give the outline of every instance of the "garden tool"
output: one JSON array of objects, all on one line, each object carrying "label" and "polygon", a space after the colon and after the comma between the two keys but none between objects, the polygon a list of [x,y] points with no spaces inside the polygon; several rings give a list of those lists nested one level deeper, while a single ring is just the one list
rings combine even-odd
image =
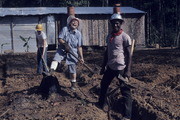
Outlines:
[{"label": "garden tool", "polygon": [[64,48],[66,52],[67,53],[71,54],[73,56],[83,65],[92,73],[87,76],[93,76],[91,75],[95,74],[93,70],[86,64],[81,62],[81,60],[73,53],[71,48],[70,47],[66,41],[65,43],[63,43]]},{"label": "garden tool", "polygon": [[121,88],[122,87],[125,85],[129,86],[131,88],[137,88],[135,86],[131,84],[129,78],[125,77],[123,77],[120,73],[117,78],[121,81],[120,84]]},{"label": "garden tool", "polygon": [[71,48],[66,41],[64,44],[63,42],[64,49],[66,52],[67,53],[71,54],[73,56],[84,66],[90,71],[90,74],[87,76],[91,77],[95,74],[95,70],[96,71],[99,69],[94,69],[94,70],[91,68],[86,64],[81,62],[81,60],[76,56],[77,55],[73,53]]},{"label": "garden tool", "polygon": [[[95,73],[87,64],[80,62],[80,63],[86,67],[90,72],[91,73],[87,76],[91,76],[95,74]],[[72,55],[79,61],[81,61],[73,52],[69,51],[68,53]]]},{"label": "garden tool", "polygon": [[44,64],[44,66],[47,72],[43,71],[43,74],[47,76],[48,76],[52,75],[50,73],[50,71],[43,57],[42,56],[42,60]]},{"label": "garden tool", "polygon": [[[130,78],[124,77],[120,74],[118,75],[118,79],[120,79],[122,83],[125,83],[120,85],[124,85],[124,84],[130,87],[131,88],[136,88],[136,84],[132,83],[131,82],[129,79]],[[135,42],[134,38],[132,41],[131,49],[130,53],[132,57],[134,49]]]},{"label": "garden tool", "polygon": [[[120,86],[126,85],[130,87],[131,88],[137,88],[133,85],[134,84],[130,82],[129,78],[125,77],[123,77],[120,73],[117,78],[121,81]],[[135,41],[133,38],[130,52],[131,56],[133,55],[134,47]]]}]

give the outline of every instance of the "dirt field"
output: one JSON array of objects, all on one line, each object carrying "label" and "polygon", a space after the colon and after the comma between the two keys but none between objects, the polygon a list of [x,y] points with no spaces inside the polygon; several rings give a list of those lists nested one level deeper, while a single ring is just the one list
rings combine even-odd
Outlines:
[{"label": "dirt field", "polygon": [[[102,76],[98,74],[94,74],[93,76],[89,76],[89,71],[81,65],[78,65],[78,88],[75,92],[70,89],[70,83],[67,74],[67,67],[63,63],[56,72],[55,75],[57,77],[61,87],[60,94],[52,93],[47,100],[43,99],[41,95],[37,94],[37,90],[43,77],[42,75],[36,75],[36,53],[28,53],[24,54],[18,54],[0,55],[0,119],[5,120],[121,120],[122,107],[122,97],[118,89],[108,96],[111,102],[111,106],[107,112],[97,108],[94,104],[97,101],[99,93],[99,86]],[[136,84],[137,88],[132,90],[133,96],[133,111],[132,120],[180,120],[180,113],[179,109],[180,103],[180,50],[176,49],[162,49],[158,50],[137,50],[134,52],[132,69],[132,76],[131,81]],[[85,62],[92,68],[100,69],[99,65],[101,65],[103,52],[102,48],[92,50],[84,50],[84,54]],[[110,87],[109,92],[119,87],[116,79],[115,78]],[[49,65],[55,52],[48,52],[48,65]]]}]

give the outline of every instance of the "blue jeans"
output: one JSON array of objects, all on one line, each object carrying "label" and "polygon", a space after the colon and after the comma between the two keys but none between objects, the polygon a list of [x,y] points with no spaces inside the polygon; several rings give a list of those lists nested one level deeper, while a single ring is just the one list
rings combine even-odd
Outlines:
[{"label": "blue jeans", "polygon": [[[100,106],[103,106],[105,102],[107,90],[114,77],[116,77],[120,74],[123,75],[124,71],[122,70],[123,71],[117,70],[113,70],[108,67],[103,76],[101,83],[101,87],[99,101],[98,101]],[[126,85],[125,85],[122,87],[120,86],[121,93],[124,98],[124,108],[123,112],[124,110],[123,116],[129,119],[131,118],[132,106],[132,101],[131,92],[130,88]],[[120,80],[119,82],[121,82]]]},{"label": "blue jeans", "polygon": [[[42,74],[43,71],[47,72],[47,69],[46,69],[42,59],[41,57],[43,52],[43,47],[39,47],[41,48],[38,48],[37,53],[37,72],[38,74]],[[47,46],[45,49],[44,57],[43,57],[45,62],[46,62],[47,65]]]}]

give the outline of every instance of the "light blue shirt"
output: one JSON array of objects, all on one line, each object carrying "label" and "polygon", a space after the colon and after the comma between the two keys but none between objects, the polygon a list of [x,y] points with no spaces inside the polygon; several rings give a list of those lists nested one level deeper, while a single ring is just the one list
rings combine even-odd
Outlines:
[{"label": "light blue shirt", "polygon": [[[71,49],[70,51],[73,52],[78,58],[77,48],[81,46],[82,44],[82,37],[81,32],[76,29],[77,30],[73,31],[68,27],[64,27],[61,31],[58,38],[62,39],[66,42],[67,42]],[[58,48],[57,52],[58,52],[60,56],[66,56],[67,58],[66,59],[66,64],[76,64],[78,60],[73,56],[69,54],[67,54],[67,56],[66,55],[64,52],[62,45],[59,45]],[[58,61],[61,61],[59,60],[55,59]]]}]

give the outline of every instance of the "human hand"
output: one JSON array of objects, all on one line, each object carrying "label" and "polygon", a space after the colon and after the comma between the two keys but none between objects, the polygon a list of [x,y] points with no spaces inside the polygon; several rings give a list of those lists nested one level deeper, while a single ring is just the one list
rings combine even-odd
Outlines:
[{"label": "human hand", "polygon": [[80,61],[83,65],[84,63],[84,59],[82,58],[81,57]]},{"label": "human hand", "polygon": [[45,55],[41,55],[42,60],[44,56]]},{"label": "human hand", "polygon": [[68,52],[70,52],[70,48],[71,49],[69,45],[67,44],[69,43],[64,42],[66,43],[63,43],[65,51]]},{"label": "human hand", "polygon": [[126,78],[127,76],[128,80],[131,76],[131,72],[129,71],[125,71],[123,77]]}]

